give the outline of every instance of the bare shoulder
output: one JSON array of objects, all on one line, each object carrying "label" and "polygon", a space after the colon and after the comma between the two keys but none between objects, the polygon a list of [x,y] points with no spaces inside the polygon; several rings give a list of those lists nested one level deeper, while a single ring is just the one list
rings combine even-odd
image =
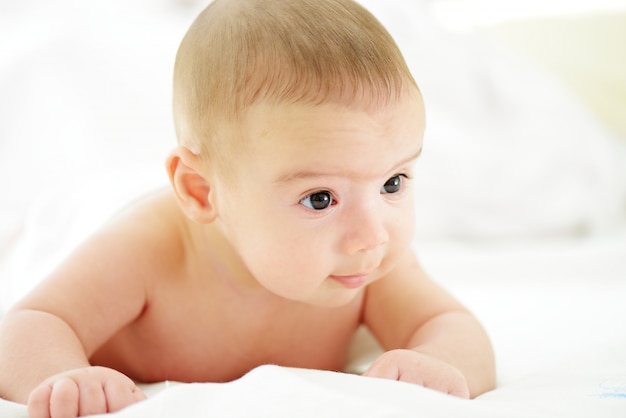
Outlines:
[{"label": "bare shoulder", "polygon": [[[67,261],[66,265],[70,268],[80,269],[87,260],[93,273],[102,272],[110,275],[110,281],[116,276],[132,276],[130,281],[149,285],[150,280],[157,280],[177,268],[184,259],[184,245],[187,228],[187,224],[170,190],[165,189],[139,198],[115,215],[98,231],[83,243]],[[94,266],[99,268],[94,271]]]},{"label": "bare shoulder", "polygon": [[386,349],[404,348],[413,334],[420,326],[431,318],[446,311],[466,309],[444,289],[429,277],[422,267],[413,251],[408,251],[397,266],[386,276],[368,286],[365,300],[364,315],[364,321],[376,336]]},{"label": "bare shoulder", "polygon": [[155,251],[162,254],[158,260],[152,259],[152,263],[160,264],[160,268],[174,266],[184,258],[184,243],[188,232],[187,220],[178,207],[172,192],[168,188],[140,198],[115,215],[95,237],[96,239],[109,237],[114,240],[119,239],[124,241],[120,243],[131,253],[138,256],[144,255],[151,256],[155,255]]},{"label": "bare shoulder", "polygon": [[45,311],[61,318],[73,328],[88,353],[98,347],[118,330],[141,315],[145,308],[153,288],[157,287],[159,281],[171,276],[172,272],[180,269],[184,259],[184,247],[186,224],[170,192],[163,191],[141,198],[116,215],[98,231],[82,243],[43,282],[15,306],[14,310],[25,309]]}]

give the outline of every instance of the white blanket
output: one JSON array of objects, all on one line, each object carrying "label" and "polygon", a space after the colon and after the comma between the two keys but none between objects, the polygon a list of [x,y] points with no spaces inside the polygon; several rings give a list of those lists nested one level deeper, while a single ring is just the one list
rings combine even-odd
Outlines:
[{"label": "white blanket", "polygon": [[[491,337],[497,355],[498,388],[472,401],[463,401],[416,386],[347,374],[263,366],[231,384],[178,384],[165,382],[145,387],[151,398],[116,414],[122,417],[319,417],[407,417],[416,416],[519,417],[626,417],[626,158],[624,143],[610,135],[559,81],[509,53],[492,49],[468,35],[446,32],[430,17],[427,1],[399,0],[388,2],[364,1],[398,40],[425,96],[428,122],[425,149],[416,169],[418,236],[414,244],[426,270],[476,313]],[[0,6],[0,279],[0,313],[36,284],[69,250],[128,201],[167,182],[161,161],[174,144],[170,100],[171,70],[177,43],[201,6],[200,2],[100,0],[81,2],[58,0],[53,3],[26,1]],[[363,331],[355,338],[349,371],[360,372],[379,351]],[[0,418],[26,417],[25,407],[0,399]]]}]

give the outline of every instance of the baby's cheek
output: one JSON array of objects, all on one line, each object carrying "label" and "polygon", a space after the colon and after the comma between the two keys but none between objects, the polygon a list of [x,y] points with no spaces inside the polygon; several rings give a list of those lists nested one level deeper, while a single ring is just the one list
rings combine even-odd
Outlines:
[{"label": "baby's cheek", "polygon": [[401,238],[403,245],[410,245],[415,235],[416,229],[416,218],[415,209],[412,203],[405,211],[404,216],[396,220],[398,229],[400,234],[404,234]]},{"label": "baby's cheek", "polygon": [[259,254],[255,261],[250,263],[250,271],[260,284],[275,293],[287,298],[297,297],[302,291],[311,286],[311,282],[318,281],[316,276],[320,275],[319,270],[319,264],[314,262],[315,258],[314,254],[310,252],[306,254],[297,254],[292,251],[282,251],[276,248],[263,254]]},{"label": "baby's cheek", "polygon": [[396,250],[402,249],[411,244],[415,234],[416,223],[412,211],[408,215],[393,221],[394,222],[390,236],[390,247]]}]

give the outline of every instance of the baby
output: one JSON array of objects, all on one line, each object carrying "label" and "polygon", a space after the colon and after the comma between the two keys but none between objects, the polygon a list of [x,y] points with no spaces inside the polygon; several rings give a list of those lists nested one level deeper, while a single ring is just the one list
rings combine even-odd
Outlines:
[{"label": "baby", "polygon": [[145,397],[134,381],[224,382],[236,379],[257,366],[268,364],[342,371],[349,341],[360,324],[365,324],[385,350],[364,375],[406,381],[465,398],[476,396],[494,387],[494,358],[488,338],[476,318],[425,274],[410,247],[415,226],[411,168],[422,149],[424,110],[421,95],[395,42],[375,18],[352,0],[215,0],[195,20],[178,49],[174,77],[174,113],[179,144],[166,161],[172,188],[147,197],[125,210],[81,246],[44,281],[6,314],[0,330],[0,397],[28,404],[30,417],[69,417],[116,411]]}]

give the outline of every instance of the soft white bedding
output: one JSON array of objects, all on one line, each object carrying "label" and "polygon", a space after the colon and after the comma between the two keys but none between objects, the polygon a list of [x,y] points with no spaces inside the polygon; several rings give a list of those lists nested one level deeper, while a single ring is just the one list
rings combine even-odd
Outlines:
[{"label": "soft white bedding", "polygon": [[[225,417],[362,416],[625,417],[626,411],[626,141],[610,134],[558,80],[506,51],[492,49],[468,35],[443,31],[432,18],[427,2],[404,0],[385,2],[363,1],[386,24],[404,51],[425,96],[428,120],[426,146],[416,171],[418,231],[415,246],[426,269],[477,314],[493,340],[498,362],[498,388],[474,401],[462,401],[415,386],[345,374],[262,366],[236,382],[221,384],[159,384],[147,386],[151,399],[117,414],[124,417],[215,416]],[[139,195],[166,183],[162,160],[174,142],[169,103],[172,62],[179,39],[202,4],[198,2],[98,0],[78,3],[68,0],[51,3],[32,1],[0,4],[0,294],[0,313],[27,291],[75,245],[115,211]],[[363,332],[355,340],[350,371],[361,371],[378,349]],[[0,400],[0,417],[26,417],[25,407]]]}]

